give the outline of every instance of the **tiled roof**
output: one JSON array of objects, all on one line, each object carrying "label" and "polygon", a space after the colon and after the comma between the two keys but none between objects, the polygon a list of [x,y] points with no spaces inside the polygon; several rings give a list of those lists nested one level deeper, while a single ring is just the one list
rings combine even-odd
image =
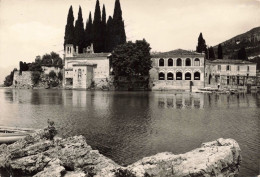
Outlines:
[{"label": "tiled roof", "polygon": [[217,59],[212,61],[208,61],[206,62],[213,63],[228,64],[255,64],[252,62],[242,60],[234,59]]},{"label": "tiled roof", "polygon": [[204,54],[191,51],[180,49],[175,49],[177,50],[173,50],[171,51],[165,52],[154,54],[151,56],[155,58],[166,57],[168,57],[181,56],[179,57],[184,56],[204,56]]}]

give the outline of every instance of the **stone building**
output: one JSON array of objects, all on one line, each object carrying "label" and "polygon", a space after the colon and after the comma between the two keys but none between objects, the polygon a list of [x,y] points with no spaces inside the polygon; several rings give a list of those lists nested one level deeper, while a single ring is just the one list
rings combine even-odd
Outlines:
[{"label": "stone building", "polygon": [[109,58],[107,57],[111,54],[107,53],[94,53],[93,48],[93,46],[88,47],[85,51],[86,52],[78,54],[78,49],[77,47],[75,52],[72,44],[68,44],[65,46],[64,65],[64,87],[66,88],[81,89],[86,89],[90,87],[92,85],[98,85],[101,83],[106,84],[107,81],[109,77],[110,71]]},{"label": "stone building", "polygon": [[153,67],[150,71],[150,82],[152,90],[168,90],[177,89],[186,90],[202,88],[204,87],[204,54],[189,51],[180,49],[179,49],[168,52],[160,53],[152,55],[153,64],[152,65]]},{"label": "stone building", "polygon": [[220,87],[226,87],[231,88],[236,87],[234,88],[243,87],[249,84],[253,86],[256,80],[256,63],[253,63],[248,61],[229,59],[215,59],[217,60],[210,61],[206,61],[205,76],[205,82],[206,86],[213,86],[217,87],[217,85],[220,85]]},{"label": "stone building", "polygon": [[33,86],[32,75],[31,77],[32,73],[31,71],[25,71],[19,72],[21,71],[16,71],[14,72],[13,83],[13,87],[16,88],[32,88]]}]

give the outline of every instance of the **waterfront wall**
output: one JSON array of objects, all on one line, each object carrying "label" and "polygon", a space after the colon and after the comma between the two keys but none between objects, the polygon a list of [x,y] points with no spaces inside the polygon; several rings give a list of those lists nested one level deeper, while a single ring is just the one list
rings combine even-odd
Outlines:
[{"label": "waterfront wall", "polygon": [[30,71],[22,71],[20,74],[20,71],[15,71],[14,74],[13,83],[13,87],[16,88],[32,88],[33,86],[32,78],[31,76],[32,72]]},{"label": "waterfront wall", "polygon": [[63,139],[59,138],[52,140],[47,140],[48,134],[45,130],[41,130],[30,136],[28,136],[24,139],[10,145],[0,145],[0,168],[22,175],[30,174],[36,177],[55,176],[59,176],[70,177],[74,176],[81,177],[87,176],[106,177],[147,177],[151,176],[155,177],[166,176],[209,176],[237,176],[241,160],[240,149],[238,144],[235,140],[229,139],[220,139],[207,143],[203,143],[201,147],[184,154],[175,155],[169,152],[160,153],[156,155],[144,158],[126,167],[122,167],[110,159],[100,154],[97,150],[93,150],[86,142],[84,136],[76,136]]}]

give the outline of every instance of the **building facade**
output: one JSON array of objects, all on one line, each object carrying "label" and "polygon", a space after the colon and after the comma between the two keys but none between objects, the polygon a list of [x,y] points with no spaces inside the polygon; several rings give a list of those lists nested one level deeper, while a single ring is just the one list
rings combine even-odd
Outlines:
[{"label": "building facade", "polygon": [[66,88],[81,89],[85,89],[89,88],[92,84],[98,84],[99,82],[103,82],[109,77],[110,71],[109,58],[107,57],[111,54],[107,53],[94,53],[93,48],[94,47],[88,47],[88,48],[85,53],[78,54],[77,49],[74,51],[73,45],[69,44],[68,43],[65,47],[64,62],[64,87]]},{"label": "building facade", "polygon": [[180,49],[179,49],[168,52],[156,54],[152,55],[153,65],[152,63],[153,68],[150,71],[150,82],[152,90],[168,90],[177,89],[186,90],[204,88],[204,54],[189,51]]},{"label": "building facade", "polygon": [[205,82],[206,86],[215,86],[220,85],[220,87],[242,87],[249,84],[254,85],[256,78],[256,63],[253,63],[248,61],[229,59],[216,59],[218,60],[208,61],[206,62],[205,75]]}]

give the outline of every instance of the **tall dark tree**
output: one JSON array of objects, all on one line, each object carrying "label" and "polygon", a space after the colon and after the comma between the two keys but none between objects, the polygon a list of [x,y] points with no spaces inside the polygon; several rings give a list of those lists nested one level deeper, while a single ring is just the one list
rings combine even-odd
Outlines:
[{"label": "tall dark tree", "polygon": [[111,45],[113,45],[109,48],[114,48],[118,45],[126,43],[126,37],[124,23],[122,16],[122,12],[120,2],[119,0],[116,0],[115,3],[113,18],[113,22],[112,24],[113,28],[112,30],[113,36],[113,40],[111,41]]},{"label": "tall dark tree", "polygon": [[113,20],[111,16],[109,16],[106,27],[106,31],[105,42],[105,48],[106,50],[104,51],[108,52],[111,52],[113,49],[113,44],[112,46],[113,38]]},{"label": "tall dark tree", "polygon": [[78,46],[78,52],[81,53],[83,52],[83,48],[85,47],[85,36],[84,27],[82,15],[82,11],[80,6],[79,5],[78,19],[76,21],[74,33],[75,36],[74,47]]},{"label": "tall dark tree", "polygon": [[204,39],[203,40],[203,36],[201,32],[198,39],[198,44],[196,48],[196,52],[200,53],[205,52],[207,47],[206,48],[206,43]]},{"label": "tall dark tree", "polygon": [[64,43],[64,47],[65,49],[65,45],[68,44],[74,44],[74,19],[72,6],[71,5],[68,13],[67,22],[65,29]]},{"label": "tall dark tree", "polygon": [[91,45],[92,42],[93,44],[93,36],[92,38],[93,34],[92,30],[93,26],[92,21],[91,11],[89,14],[89,17],[86,23],[85,36],[85,47],[87,47]]},{"label": "tall dark tree", "polygon": [[246,52],[245,47],[241,47],[238,52],[238,59],[244,60],[248,60]]},{"label": "tall dark tree", "polygon": [[105,52],[106,51],[105,46],[106,32],[106,14],[105,5],[103,5],[102,14],[102,23],[101,21],[102,25],[102,52]]},{"label": "tall dark tree", "polygon": [[94,51],[95,53],[99,53],[102,52],[102,41],[103,43],[102,36],[102,29],[101,14],[99,0],[97,0],[96,3],[94,18],[93,25],[93,37]]},{"label": "tall dark tree", "polygon": [[210,60],[214,60],[215,58],[215,53],[213,47],[210,47],[208,53],[209,51],[209,58]]},{"label": "tall dark tree", "polygon": [[218,46],[218,59],[223,59],[223,56],[222,47],[220,43]]}]

